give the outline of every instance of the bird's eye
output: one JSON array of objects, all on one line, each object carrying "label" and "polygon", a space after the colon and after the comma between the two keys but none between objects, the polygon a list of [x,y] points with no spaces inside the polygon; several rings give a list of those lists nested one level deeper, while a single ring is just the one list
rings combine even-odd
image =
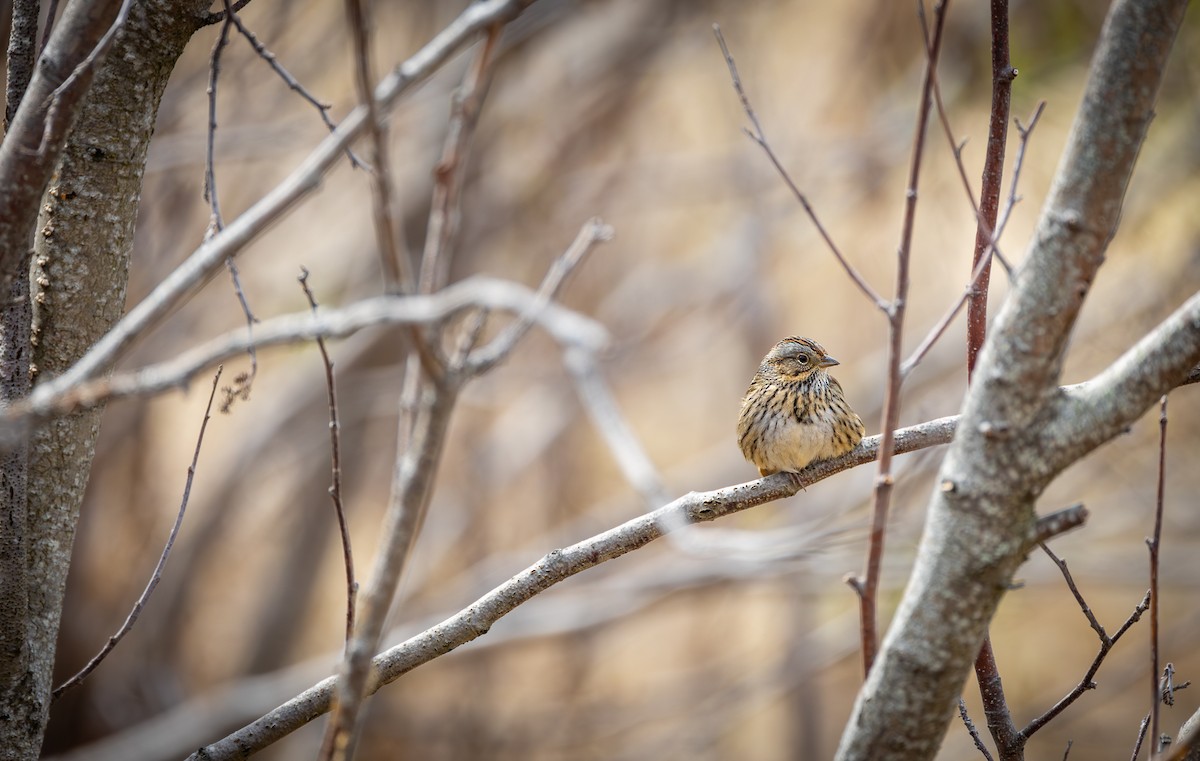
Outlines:
[{"label": "bird's eye", "polygon": [[806,365],[809,363],[810,359],[807,354],[800,354],[796,360],[802,365]]}]

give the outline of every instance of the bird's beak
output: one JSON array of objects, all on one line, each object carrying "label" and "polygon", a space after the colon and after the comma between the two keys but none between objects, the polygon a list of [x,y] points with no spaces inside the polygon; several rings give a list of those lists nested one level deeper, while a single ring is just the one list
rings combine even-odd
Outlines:
[{"label": "bird's beak", "polygon": [[819,366],[823,368],[835,366],[840,364],[840,362],[831,356],[825,355],[818,363]]}]

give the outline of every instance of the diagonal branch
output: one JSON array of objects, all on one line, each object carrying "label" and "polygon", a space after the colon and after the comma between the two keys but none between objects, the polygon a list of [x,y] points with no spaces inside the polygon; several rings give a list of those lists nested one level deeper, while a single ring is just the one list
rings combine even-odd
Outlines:
[{"label": "diagonal branch", "polygon": [[[858,447],[842,457],[813,463],[798,473],[783,472],[749,482],[707,492],[692,492],[660,508],[563,549],[558,548],[448,619],[373,658],[372,693],[404,674],[487,633],[498,620],[552,586],[583,571],[636,550],[688,524],[712,521],[767,503],[793,496],[811,485],[849,469],[873,462],[878,456],[881,436],[865,437]],[[329,710],[336,678],[329,677],[229,736],[197,751],[188,761],[213,761],[242,758],[275,742]],[[894,431],[895,454],[905,454],[949,443],[954,438],[959,418],[951,415]],[[1087,514],[1081,506],[1074,506],[1046,517],[1051,524],[1078,525]],[[1128,629],[1129,621],[1113,639]]]},{"label": "diagonal branch", "polygon": [[[568,547],[555,550],[451,617],[374,658],[371,693],[411,670],[485,634],[494,623],[525,602],[571,576],[642,547],[682,525],[710,521],[795,494],[810,485],[855,466],[871,462],[877,456],[880,436],[865,438],[856,449],[840,458],[814,463],[799,473],[779,473],[768,477],[714,491],[688,494],[665,506]],[[242,758],[286,736],[330,709],[335,678],[331,676],[242,729],[192,755],[189,761],[215,761]],[[897,454],[948,443],[955,431],[955,418],[942,418],[895,432]]]},{"label": "diagonal branch", "polygon": [[[561,550],[555,550],[452,617],[374,658],[373,662],[377,677],[371,688],[375,691],[411,670],[485,634],[496,621],[555,584],[585,570],[638,549],[681,526],[713,520],[794,495],[809,486],[848,469],[870,463],[877,458],[881,436],[865,437],[858,447],[840,458],[814,463],[799,473],[779,473],[753,481],[708,492],[690,493],[665,506]],[[190,761],[212,761],[240,758],[274,743],[329,710],[336,677],[329,677],[243,728],[193,754]],[[949,443],[955,436],[959,416],[950,416],[895,431],[895,454],[904,454]],[[1076,526],[1087,515],[1080,505],[1046,517],[1054,521]]]},{"label": "diagonal branch", "polygon": [[1099,622],[1078,589],[1065,561],[1061,559],[1043,543],[1042,548],[1059,569],[1077,603],[1100,640],[1100,647],[1090,666],[1078,683],[1070,692],[1044,713],[1030,721],[1017,735],[1017,748],[1023,747],[1026,740],[1073,703],[1085,692],[1096,687],[1093,679],[1109,652],[1129,628],[1138,621],[1150,606],[1150,592],[1147,593],[1115,634],[1110,636]]},{"label": "diagonal branch", "polygon": [[342,338],[371,326],[395,324],[430,324],[472,308],[498,310],[527,315],[562,345],[581,345],[595,351],[608,342],[607,330],[591,319],[553,303],[544,304],[539,296],[521,284],[477,276],[455,284],[433,295],[375,297],[338,309],[326,309],[315,315],[308,311],[266,319],[258,323],[252,336],[245,328],[232,330],[164,362],[67,387],[54,382],[38,385],[29,396],[0,409],[0,439],[12,438],[31,420],[93,407],[115,398],[152,395],[186,386],[197,374],[218,363],[246,352],[249,348],[304,343],[320,338]]},{"label": "diagonal branch", "polygon": [[[59,377],[49,382],[60,391],[102,374],[138,339],[192,294],[232,257],[319,187],[321,179],[354,140],[361,135],[367,124],[365,107],[359,106],[281,183],[220,232],[204,243],[181,265],[166,277],[83,357]],[[421,49],[386,77],[374,91],[380,109],[389,109],[400,96],[427,78],[481,31],[495,23],[517,17],[532,0],[485,0],[470,5],[450,24]],[[3,180],[3,157],[0,153],[0,188],[9,187]],[[8,260],[0,258],[0,273],[11,268]],[[0,191],[0,213],[5,211],[3,195]],[[4,256],[5,247],[0,244],[0,257]]]},{"label": "diagonal branch", "polygon": [[222,370],[219,366],[213,378],[212,388],[199,431],[192,459],[187,471],[184,488],[176,518],[157,563],[146,586],[118,631],[110,637],[98,653],[78,672],[53,689],[52,698],[56,700],[67,690],[81,683],[107,656],[128,633],[134,625],[162,577],[165,566],[183,522],[208,423],[211,418],[212,408]]}]

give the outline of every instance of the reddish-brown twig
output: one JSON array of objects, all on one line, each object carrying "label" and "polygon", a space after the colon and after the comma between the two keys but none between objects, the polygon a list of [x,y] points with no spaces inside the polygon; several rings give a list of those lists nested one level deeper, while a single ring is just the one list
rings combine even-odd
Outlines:
[{"label": "reddish-brown twig", "polygon": [[157,564],[146,586],[122,625],[116,633],[112,635],[98,653],[77,673],[52,690],[52,699],[56,699],[64,692],[82,682],[107,656],[131,629],[160,581],[166,563],[182,525],[207,426],[210,419],[213,404],[222,370],[219,365],[213,379],[213,385],[199,432],[192,460],[189,466],[180,505],[175,520]]},{"label": "reddish-brown twig", "polygon": [[[1017,73],[1010,63],[1008,33],[1008,0],[991,0],[992,96],[988,137],[981,181],[980,203],[977,212],[977,228],[972,261],[972,280],[967,292],[967,336],[966,357],[968,384],[971,380],[977,357],[985,341],[990,265],[999,230],[997,224],[1010,110],[1012,81]],[[1011,748],[1022,746],[1005,695],[1002,681],[989,633],[985,635],[974,665],[988,726],[1002,759],[1012,758]],[[961,169],[961,149],[954,153]],[[939,110],[949,130],[939,98]],[[1009,185],[1015,188],[1016,176]],[[1010,198],[1015,205],[1016,195],[1012,194]]]},{"label": "reddish-brown twig", "polygon": [[969,301],[967,323],[967,359],[968,375],[973,371],[977,355],[983,344],[986,331],[987,293],[990,277],[990,251],[997,226],[1011,99],[1012,82],[1018,73],[1010,64],[1008,33],[1008,0],[991,0],[992,62],[992,97],[988,138],[981,184],[979,223],[977,227],[972,263],[973,269],[984,261],[982,273],[977,278],[976,288]]},{"label": "reddish-brown twig", "polygon": [[[325,371],[329,412],[329,424],[331,455],[331,482],[329,493],[333,504],[341,538],[346,579],[347,596],[345,637],[348,644],[353,634],[357,589],[350,535],[342,499],[341,485],[340,426],[337,401],[334,367],[323,338],[317,337],[316,342],[322,358]],[[298,280],[312,309],[316,314],[318,304],[307,280],[310,273],[303,266]]]},{"label": "reddish-brown twig", "polygon": [[889,326],[888,369],[882,416],[880,452],[865,573],[854,587],[859,596],[864,674],[869,672],[874,661],[879,641],[877,620],[876,595],[879,583],[890,499],[894,484],[891,468],[894,446],[893,431],[898,427],[900,406],[902,332],[909,286],[909,265],[918,191],[918,181],[924,150],[932,93],[933,78],[940,52],[948,0],[944,0],[935,6],[934,34],[928,52],[917,117],[906,195],[905,211],[897,257],[897,272],[895,296],[888,311]]}]

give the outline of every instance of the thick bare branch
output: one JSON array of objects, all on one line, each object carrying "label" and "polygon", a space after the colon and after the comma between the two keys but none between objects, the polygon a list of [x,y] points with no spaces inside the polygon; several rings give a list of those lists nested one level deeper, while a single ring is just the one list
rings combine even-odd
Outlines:
[{"label": "thick bare branch", "polygon": [[[858,697],[838,752],[837,759],[902,759],[930,757],[936,753],[992,616],[1021,559],[1034,523],[1034,501],[1064,466],[1098,444],[1099,435],[1085,435],[1085,444],[1053,437],[1084,423],[1066,420],[1066,414],[1099,406],[1093,398],[1069,410],[1056,387],[1071,329],[1118,221],[1126,186],[1149,123],[1167,58],[1186,5],[1183,0],[1117,1],[1105,25],[1081,107],[1029,252],[984,347],[964,407],[960,430],[942,465],[939,484],[932,497],[916,565],[878,659]],[[1194,300],[1139,346],[1148,367],[1138,369],[1123,358],[1113,370],[1114,386],[1132,391],[1133,399],[1112,401],[1113,418],[1104,423],[1106,433],[1147,409],[1166,389],[1182,380],[1200,357],[1200,304]]]},{"label": "thick bare branch", "polygon": [[512,282],[479,277],[465,280],[431,296],[381,296],[338,309],[326,309],[315,315],[308,311],[266,319],[256,324],[252,335],[244,328],[228,332],[164,362],[70,387],[56,381],[40,384],[29,397],[0,410],[0,429],[13,436],[28,419],[57,415],[95,406],[113,398],[151,395],[186,386],[199,372],[256,347],[302,343],[321,338],[342,338],[369,326],[392,324],[422,324],[435,322],[472,307],[505,311],[527,316],[561,343],[596,350],[608,343],[607,331],[591,319],[544,300],[530,289]]},{"label": "thick bare branch", "polygon": [[1062,467],[1120,433],[1157,401],[1166,390],[1183,384],[1196,363],[1186,358],[1196,355],[1200,342],[1200,293],[1192,297],[1164,322],[1143,338],[1102,373],[1090,381],[1071,387],[1067,393],[1055,399],[1055,415],[1046,432],[1046,438],[1058,444],[1052,458],[1057,467]]}]

